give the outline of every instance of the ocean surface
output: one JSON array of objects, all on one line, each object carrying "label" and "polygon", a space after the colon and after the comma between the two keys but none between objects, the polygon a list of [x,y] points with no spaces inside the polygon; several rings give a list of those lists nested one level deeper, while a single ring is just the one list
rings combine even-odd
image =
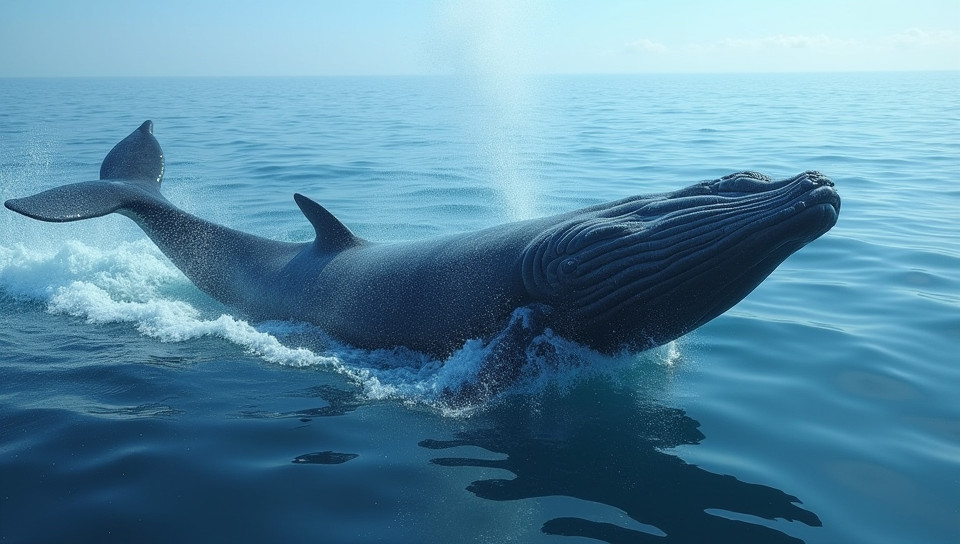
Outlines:
[{"label": "ocean surface", "polygon": [[96,179],[105,153],[148,118],[167,158],[163,192],[172,202],[202,217],[270,238],[303,241],[314,232],[291,198],[300,191],[327,207],[360,236],[379,242],[421,238],[558,212],[636,194],[662,192],[748,168],[781,178],[814,168],[832,177],[844,202],[835,228],[784,262],[761,286],[727,313],[671,344],[643,353],[607,358],[567,344],[568,360],[479,405],[451,407],[438,400],[441,388],[468,380],[485,352],[482,340],[471,341],[444,362],[402,350],[368,352],[336,344],[306,323],[248,321],[195,288],[126,217],[114,216],[67,224],[40,223],[0,208],[0,542],[687,543],[713,542],[960,543],[960,73],[868,73],[860,74],[645,76],[184,79],[0,79],[0,200],[24,196],[61,184]]}]

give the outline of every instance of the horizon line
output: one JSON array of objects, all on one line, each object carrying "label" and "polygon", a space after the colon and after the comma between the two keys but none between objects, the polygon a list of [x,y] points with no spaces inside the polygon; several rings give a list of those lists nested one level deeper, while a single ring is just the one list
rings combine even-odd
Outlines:
[{"label": "horizon line", "polygon": [[842,74],[925,73],[960,73],[960,67],[946,69],[895,69],[891,70],[877,69],[812,70],[752,71],[672,71],[604,72],[561,72],[497,73],[489,74],[485,72],[465,73],[452,72],[448,73],[390,73],[376,74],[372,73],[316,74],[230,74],[208,75],[186,74],[162,74],[148,75],[140,74],[118,75],[0,75],[0,79],[127,79],[180,78],[184,79],[197,78],[225,78],[360,78],[421,77],[470,77],[488,75],[504,75],[510,77],[598,76],[654,76],[677,75],[690,76],[705,75],[788,75],[819,74]]}]

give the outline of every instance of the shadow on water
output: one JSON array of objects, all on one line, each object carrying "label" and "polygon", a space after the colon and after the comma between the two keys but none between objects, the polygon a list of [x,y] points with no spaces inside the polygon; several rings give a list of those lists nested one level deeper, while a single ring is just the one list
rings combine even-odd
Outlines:
[{"label": "shadow on water", "polygon": [[431,463],[451,467],[461,466],[504,469],[516,475],[515,479],[486,479],[473,482],[466,488],[479,497],[495,501],[509,501],[539,497],[569,497],[615,507],[653,530],[638,529],[577,517],[558,517],[545,522],[541,530],[549,535],[582,536],[612,543],[666,542],[802,542],[769,526],[709,514],[709,509],[730,512],[732,516],[797,521],[813,526],[822,526],[817,515],[798,506],[799,499],[771,487],[743,482],[732,476],[712,473],[664,451],[678,446],[698,444],[705,436],[698,430],[699,424],[682,410],[663,406],[632,391],[592,382],[566,394],[508,398],[477,417],[473,430],[459,432],[453,440],[423,440],[420,445],[434,451],[472,445],[507,456],[502,461],[464,457],[437,457]]}]

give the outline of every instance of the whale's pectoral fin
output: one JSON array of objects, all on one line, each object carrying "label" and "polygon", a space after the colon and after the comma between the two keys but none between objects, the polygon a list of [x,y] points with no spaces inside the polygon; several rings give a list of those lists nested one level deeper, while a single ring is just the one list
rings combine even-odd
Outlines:
[{"label": "whale's pectoral fin", "polygon": [[507,327],[491,340],[486,349],[486,353],[479,365],[479,370],[475,380],[461,385],[457,389],[446,388],[441,394],[441,401],[452,406],[467,406],[479,404],[495,396],[511,386],[519,379],[528,360],[545,355],[536,351],[537,344],[535,340],[546,332],[546,318],[551,309],[547,306],[538,304],[516,309]]},{"label": "whale's pectoral fin", "polygon": [[301,210],[314,227],[316,234],[315,247],[319,250],[326,252],[333,251],[340,251],[360,244],[364,241],[355,235],[340,221],[332,214],[322,206],[304,195],[295,192],[294,198]]},{"label": "whale's pectoral fin", "polygon": [[159,144],[152,133],[153,125],[149,119],[113,147],[101,163],[100,180],[70,184],[45,191],[29,197],[7,200],[4,205],[9,209],[35,219],[54,222],[66,222],[98,217],[120,210],[141,198],[162,199],[159,190],[164,168],[163,154]]}]

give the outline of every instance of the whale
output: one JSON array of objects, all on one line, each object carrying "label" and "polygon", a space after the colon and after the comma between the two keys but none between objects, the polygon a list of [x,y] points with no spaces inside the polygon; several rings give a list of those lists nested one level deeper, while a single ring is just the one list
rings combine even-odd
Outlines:
[{"label": "whale", "polygon": [[4,203],[7,209],[44,222],[72,222],[117,213],[132,219],[183,274],[201,290],[252,320],[291,320],[314,324],[338,342],[368,350],[402,347],[444,359],[474,338],[503,344],[491,350],[496,372],[511,380],[528,343],[544,330],[602,353],[637,352],[672,341],[722,314],[749,294],[790,255],[830,230],[838,220],[841,200],[831,179],[817,171],[807,171],[778,181],[754,171],[738,172],[670,192],[628,197],[551,216],[506,223],[476,231],[382,244],[358,236],[326,208],[299,192],[292,197],[315,231],[315,239],[297,243],[268,239],[222,226],[181,210],[161,193],[165,157],[148,120],[113,147],[102,161],[98,180],[67,184]]}]

